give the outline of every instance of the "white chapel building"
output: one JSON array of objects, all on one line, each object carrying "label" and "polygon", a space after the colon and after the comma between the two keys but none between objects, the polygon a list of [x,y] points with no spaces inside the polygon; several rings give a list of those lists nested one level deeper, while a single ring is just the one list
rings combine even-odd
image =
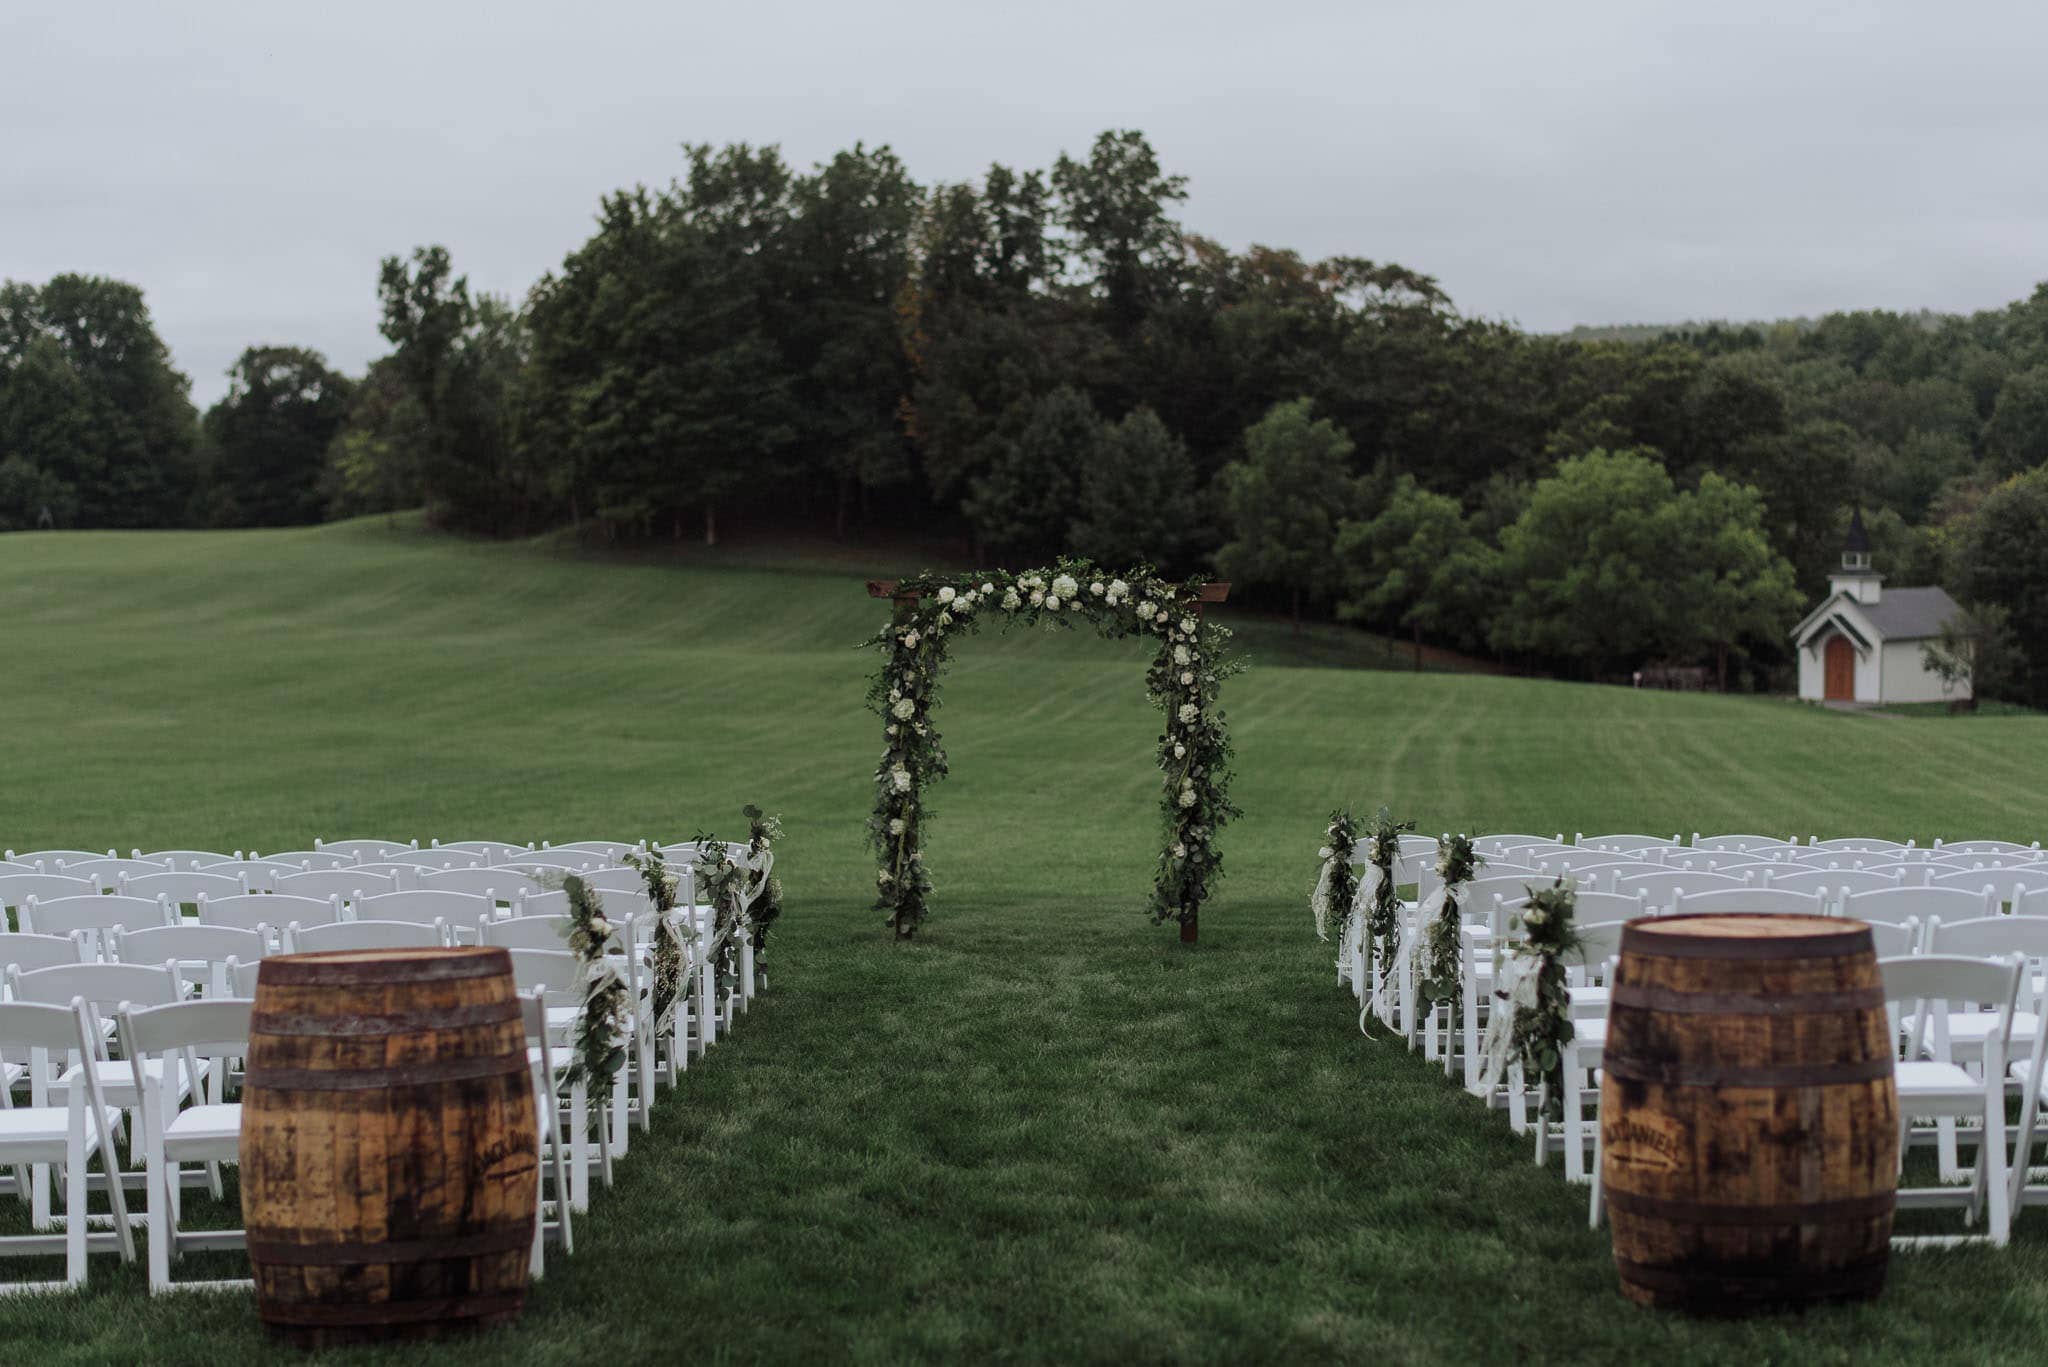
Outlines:
[{"label": "white chapel building", "polygon": [[1946,701],[1971,697],[1970,683],[1964,681],[1945,693],[1941,680],[1922,660],[1921,645],[1939,635],[1945,623],[1960,609],[1941,587],[1884,588],[1882,575],[1872,568],[1868,536],[1858,509],[1852,518],[1840,569],[1829,578],[1829,595],[1792,633],[1797,647],[1800,699],[1867,704]]}]

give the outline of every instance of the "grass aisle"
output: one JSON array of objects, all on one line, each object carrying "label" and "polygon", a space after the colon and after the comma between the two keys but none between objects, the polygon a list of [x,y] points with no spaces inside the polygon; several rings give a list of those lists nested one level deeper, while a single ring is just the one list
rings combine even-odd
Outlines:
[{"label": "grass aisle", "polygon": [[[0,844],[305,844],[315,833],[549,837],[732,828],[750,798],[784,812],[790,915],[757,1010],[670,1094],[512,1332],[390,1359],[449,1361],[945,1361],[2036,1360],[2048,1329],[2048,1218],[2029,1212],[2012,1251],[1898,1259],[1881,1303],[1730,1325],[1637,1312],[1617,1295],[1604,1236],[1584,1229],[1584,1192],[1537,1168],[1503,1123],[1400,1047],[1362,1038],[1304,908],[1322,816],[1335,801],[1390,802],[1431,828],[1703,828],[2036,836],[2048,820],[2034,789],[2048,735],[2033,718],[1870,720],[1753,701],[1661,696],[1500,679],[1258,667],[1228,692],[1245,820],[1225,837],[1228,877],[1193,953],[1144,920],[1155,800],[1141,653],[1082,639],[977,641],[961,648],[940,719],[954,760],[931,833],[937,915],[919,942],[892,944],[865,898],[872,874],[860,841],[877,725],[859,706],[867,659],[850,648],[875,617],[848,575],[604,566],[357,525],[306,532],[206,536],[0,537],[11,691]],[[157,1299],[100,1259],[89,1295],[0,1303],[0,1342],[38,1361],[241,1361],[267,1356],[249,1304],[236,1298]]]}]

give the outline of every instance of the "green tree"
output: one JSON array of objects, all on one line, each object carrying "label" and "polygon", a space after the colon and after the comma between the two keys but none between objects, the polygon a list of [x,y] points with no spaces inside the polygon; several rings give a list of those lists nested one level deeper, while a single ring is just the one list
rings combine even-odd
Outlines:
[{"label": "green tree", "polygon": [[1985,496],[1965,525],[1956,543],[1952,587],[1960,601],[2006,611],[2013,636],[2021,644],[2011,683],[2019,701],[2035,707],[2048,706],[2048,628],[2048,539],[2041,532],[2048,524],[2048,469],[2038,469],[2006,481]]},{"label": "green tree", "polygon": [[1084,162],[1061,155],[1055,164],[1051,182],[1059,198],[1061,222],[1070,233],[1076,254],[1091,269],[1090,287],[1103,306],[1112,333],[1129,338],[1148,311],[1169,296],[1180,276],[1182,251],[1181,232],[1167,208],[1186,199],[1186,178],[1164,174],[1155,151],[1138,130],[1102,132]]},{"label": "green tree", "polygon": [[1338,604],[1339,617],[1407,628],[1412,634],[1415,668],[1422,669],[1423,633],[1454,635],[1462,644],[1482,630],[1487,608],[1487,560],[1457,500],[1422,489],[1411,476],[1399,476],[1385,505],[1371,518],[1342,521],[1336,535],[1335,554],[1342,571],[1343,595]]},{"label": "green tree", "polygon": [[1999,393],[1995,407],[1983,430],[1984,444],[2000,473],[2013,474],[2030,470],[2048,462],[2048,363],[2008,376]]},{"label": "green tree", "polygon": [[1674,597],[1665,644],[1675,653],[1690,656],[1713,650],[1720,690],[1727,692],[1729,649],[1744,638],[1776,649],[1804,606],[1791,565],[1772,548],[1764,527],[1762,496],[1756,490],[1708,472],[1694,490],[1681,492],[1664,506],[1657,521],[1667,586]]},{"label": "green tree", "polygon": [[1501,534],[1501,579],[1511,590],[1489,636],[1498,649],[1531,653],[1587,672],[1640,662],[1670,639],[1675,603],[1669,572],[1668,518],[1663,513],[1675,496],[1671,479],[1659,463],[1634,451],[1597,451],[1561,462],[1554,475],[1536,483],[1523,514]]},{"label": "green tree", "polygon": [[1000,553],[1039,554],[1061,550],[1074,518],[1083,471],[1100,462],[1105,438],[1104,425],[1086,395],[1064,385],[1030,404],[1018,404],[995,437],[996,451],[985,472],[977,477],[962,507],[982,546]]},{"label": "green tree", "polygon": [[1289,594],[1295,630],[1300,631],[1303,594],[1323,589],[1334,577],[1336,525],[1350,498],[1351,482],[1347,467],[1354,443],[1329,420],[1314,418],[1312,401],[1305,398],[1277,404],[1244,434],[1245,458],[1223,468],[1217,482],[1221,514],[1231,537],[1217,556],[1222,572],[1234,578],[1281,588]]},{"label": "green tree", "polygon": [[2010,615],[2003,607],[1990,605],[1966,606],[1944,622],[1938,638],[1922,645],[1922,662],[1942,680],[1945,695],[1953,695],[1958,688],[1968,686],[1971,690],[1969,705],[1973,710],[1978,700],[2010,698],[2017,672],[2024,661],[2010,627]]},{"label": "green tree", "polygon": [[251,347],[229,368],[229,391],[204,417],[207,520],[218,526],[272,526],[318,522],[324,511],[327,496],[321,486],[328,450],[349,412],[353,387],[347,378],[330,369],[319,352],[294,347]]},{"label": "green tree", "polygon": [[1151,410],[1139,408],[1103,432],[1098,456],[1082,469],[1078,516],[1069,539],[1075,552],[1109,564],[1150,563],[1174,575],[1194,570],[1198,553],[1210,535],[1198,475],[1185,444],[1172,434]]}]

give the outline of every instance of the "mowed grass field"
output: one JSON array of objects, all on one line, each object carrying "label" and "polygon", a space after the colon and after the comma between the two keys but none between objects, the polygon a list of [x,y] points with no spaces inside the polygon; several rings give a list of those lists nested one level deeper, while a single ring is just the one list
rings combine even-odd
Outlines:
[{"label": "mowed grass field", "polygon": [[[1327,811],[1387,803],[1426,829],[2042,836],[2048,721],[1844,716],[1766,700],[1667,695],[1477,676],[1291,667],[1286,633],[1260,627],[1253,669],[1227,691],[1244,820],[1225,835],[1227,877],[1191,952],[1142,915],[1155,842],[1154,714],[1142,695],[1143,649],[1081,636],[984,636],[959,646],[942,713],[954,774],[934,794],[935,919],[913,944],[892,943],[867,901],[873,875],[861,840],[880,725],[861,705],[871,657],[854,646],[882,618],[853,569],[631,565],[441,538],[379,520],[297,532],[0,536],[0,846],[294,847],[320,836],[572,838],[736,832],[747,800],[783,813],[788,917],[770,952],[770,993],[671,1095],[511,1331],[378,1359],[535,1363],[673,1361],[2038,1361],[2048,1340],[2048,1218],[2030,1211],[2010,1251],[1898,1258],[1881,1302],[1734,1324],[1649,1314],[1618,1296],[1604,1234],[1586,1230],[1584,1192],[1535,1167],[1505,1124],[1398,1046],[1361,1038],[1304,906]],[[139,1274],[100,1258],[88,1294],[0,1302],[0,1343],[21,1362],[243,1361],[271,1356],[246,1297],[147,1298]]]}]

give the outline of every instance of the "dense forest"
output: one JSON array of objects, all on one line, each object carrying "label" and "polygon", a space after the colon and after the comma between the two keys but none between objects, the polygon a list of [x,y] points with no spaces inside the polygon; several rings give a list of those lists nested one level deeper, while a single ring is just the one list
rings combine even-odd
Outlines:
[{"label": "dense forest", "polygon": [[1577,677],[1611,677],[1649,662],[1708,665],[1727,687],[1789,688],[1788,630],[1823,587],[1853,506],[1863,507],[1881,569],[1896,583],[1944,583],[1968,608],[1983,693],[2048,705],[2048,286],[2005,309],[1964,316],[1862,312],[1752,326],[1619,327],[1551,338],[1464,314],[1421,270],[1349,256],[1313,261],[1280,247],[1229,250],[1177,221],[1185,187],[1138,132],[1111,132],[1045,170],[992,166],[977,183],[920,185],[890,150],[857,145],[805,173],[770,148],[691,146],[672,185],[622,190],[601,201],[593,234],[519,302],[473,293],[444,249],[426,246],[384,261],[374,291],[390,353],[353,378],[295,346],[252,346],[216,406],[197,415],[134,285],[77,275],[0,287],[0,528],[278,525],[423,504],[437,526],[510,537],[568,525],[603,541],[718,537],[733,527],[798,521],[841,536],[957,531],[980,561],[1020,562],[1060,550],[1234,577],[1252,600]]}]

